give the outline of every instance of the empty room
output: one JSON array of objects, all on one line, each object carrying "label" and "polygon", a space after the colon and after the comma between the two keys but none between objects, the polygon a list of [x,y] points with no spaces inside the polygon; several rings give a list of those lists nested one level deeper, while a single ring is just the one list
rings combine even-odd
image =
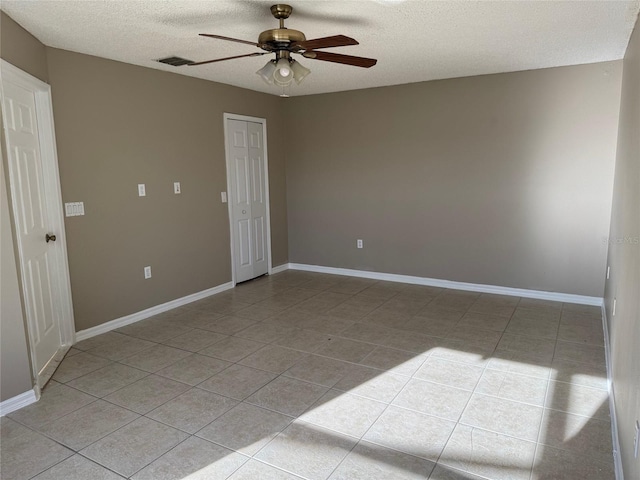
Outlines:
[{"label": "empty room", "polygon": [[281,5],[261,0],[2,0],[0,7],[0,478],[10,480],[382,479],[479,480],[636,480],[640,475],[640,1],[532,1],[304,0]]}]

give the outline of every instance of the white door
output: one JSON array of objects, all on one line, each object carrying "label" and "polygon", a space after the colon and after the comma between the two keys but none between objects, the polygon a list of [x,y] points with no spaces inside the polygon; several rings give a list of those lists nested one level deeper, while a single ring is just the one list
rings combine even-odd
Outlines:
[{"label": "white door", "polygon": [[61,259],[66,263],[66,252],[61,251],[64,247],[64,232],[60,230],[60,219],[52,220],[60,211],[60,206],[51,201],[56,192],[47,191],[47,181],[51,180],[50,165],[44,165],[38,119],[37,92],[8,80],[3,63],[3,94],[2,103],[13,209],[21,268],[23,290],[30,340],[30,346],[36,374],[39,376],[65,342],[67,336],[62,327],[64,322],[72,322],[70,315],[70,305],[65,305],[62,296],[68,290],[62,284],[68,272],[61,272]]},{"label": "white door", "polygon": [[242,282],[267,273],[268,269],[268,221],[267,214],[265,149],[263,135],[263,125],[255,122],[231,119],[227,119],[227,144],[229,176],[229,198],[231,219],[234,269],[236,282]]}]

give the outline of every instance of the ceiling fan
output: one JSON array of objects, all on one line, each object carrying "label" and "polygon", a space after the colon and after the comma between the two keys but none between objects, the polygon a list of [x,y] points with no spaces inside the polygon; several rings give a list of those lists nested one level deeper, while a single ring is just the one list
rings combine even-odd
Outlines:
[{"label": "ceiling fan", "polygon": [[259,56],[271,53],[275,54],[275,59],[270,61],[257,72],[266,83],[283,87],[288,87],[294,80],[299,84],[311,71],[292,58],[290,54],[298,54],[306,58],[366,68],[370,68],[377,63],[376,59],[333,53],[317,50],[327,48],[354,45],[359,44],[355,39],[342,35],[338,35],[308,40],[301,31],[286,28],[283,21],[291,15],[293,9],[290,5],[277,4],[270,7],[272,15],[279,21],[279,28],[267,30],[260,33],[257,42],[242,40],[214,34],[200,34],[201,36],[255,46],[265,51],[198,62],[189,62],[188,66],[196,66],[245,57]]}]

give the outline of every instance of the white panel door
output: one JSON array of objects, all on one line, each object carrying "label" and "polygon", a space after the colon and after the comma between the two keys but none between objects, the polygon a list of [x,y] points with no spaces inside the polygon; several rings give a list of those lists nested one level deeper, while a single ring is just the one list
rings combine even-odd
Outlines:
[{"label": "white panel door", "polygon": [[242,282],[267,273],[268,269],[267,225],[266,206],[266,178],[264,148],[262,125],[257,123],[238,120],[227,119],[228,162],[230,187],[229,197],[231,218],[235,277],[235,282]]},{"label": "white panel door", "polygon": [[3,84],[3,107],[5,114],[7,141],[7,150],[17,235],[20,245],[25,304],[30,333],[31,345],[34,354],[38,375],[43,370],[62,345],[61,332],[61,309],[55,304],[60,294],[56,291],[57,265],[55,257],[57,245],[53,239],[47,240],[47,234],[56,235],[50,229],[49,214],[45,191],[43,168],[38,134],[37,117],[34,93],[14,84],[7,82]]}]

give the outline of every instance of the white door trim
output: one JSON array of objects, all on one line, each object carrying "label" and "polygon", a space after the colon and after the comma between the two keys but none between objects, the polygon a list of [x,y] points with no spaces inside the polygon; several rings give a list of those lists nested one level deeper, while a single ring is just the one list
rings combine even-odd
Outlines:
[{"label": "white door trim", "polygon": [[[51,216],[50,221],[60,246],[55,257],[55,266],[59,276],[55,279],[59,306],[61,310],[60,337],[61,348],[71,347],[75,339],[75,331],[65,231],[58,163],[50,85],[23,71],[2,59],[0,66],[2,74],[2,81],[0,85],[5,82],[12,83],[30,91],[34,92],[41,157],[43,169],[43,181],[45,189],[45,199]],[[9,188],[13,207],[17,204],[13,182],[15,175],[9,162]],[[21,280],[23,292],[28,288],[25,282],[25,273],[21,259],[20,266]],[[6,113],[3,108],[4,134],[5,140],[8,146],[8,138]],[[30,353],[33,370],[37,369],[34,351],[30,347]],[[20,259],[24,258],[22,246],[18,241],[18,252]],[[33,342],[31,329],[28,328],[30,346]],[[38,372],[33,371],[34,379],[38,379]],[[15,219],[16,211],[12,209],[12,214]]]},{"label": "white door trim", "polygon": [[[237,120],[258,123],[262,125],[264,153],[265,187],[266,212],[267,222],[267,238],[268,274],[272,274],[271,230],[270,209],[269,179],[268,160],[267,131],[266,119],[262,118],[224,112],[223,115],[225,147],[225,156],[227,187],[227,193],[231,192],[230,159],[230,154],[228,144],[228,133],[227,120]],[[230,234],[230,245],[232,276],[232,282],[235,287],[236,284],[235,259],[233,229],[233,224],[232,205],[228,194],[228,210]]]}]

